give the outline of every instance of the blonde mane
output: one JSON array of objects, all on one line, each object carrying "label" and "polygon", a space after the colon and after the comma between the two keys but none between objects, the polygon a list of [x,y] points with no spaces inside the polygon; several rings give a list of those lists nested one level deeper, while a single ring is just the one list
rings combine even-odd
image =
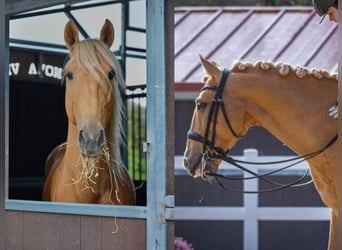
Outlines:
[{"label": "blonde mane", "polygon": [[232,64],[231,71],[234,72],[241,72],[249,70],[258,69],[265,71],[275,70],[279,75],[283,76],[287,76],[291,74],[295,74],[299,78],[309,77],[313,77],[317,79],[333,79],[337,81],[337,73],[331,73],[325,70],[319,69],[310,69],[305,67],[297,66],[293,66],[288,64],[282,63],[277,63],[262,61],[258,61],[254,63],[237,61]]},{"label": "blonde mane", "polygon": [[[112,119],[109,125],[110,129],[110,136],[105,142],[110,145],[111,150],[110,154],[111,166],[115,173],[115,174],[121,181],[124,180],[123,169],[126,167],[122,164],[122,160],[120,152],[120,145],[126,145],[123,138],[124,130],[122,125],[125,115],[123,111],[123,102],[121,93],[125,88],[121,67],[114,54],[113,54],[105,43],[97,39],[86,39],[74,45],[72,49],[73,53],[73,56],[68,63],[72,60],[76,60],[78,65],[79,65],[91,75],[102,87],[109,86],[113,94],[113,112]],[[104,79],[108,79],[108,71],[103,68],[104,63],[109,64],[114,73],[114,79],[111,81]],[[104,147],[102,155],[105,159],[108,158],[108,147]]]}]

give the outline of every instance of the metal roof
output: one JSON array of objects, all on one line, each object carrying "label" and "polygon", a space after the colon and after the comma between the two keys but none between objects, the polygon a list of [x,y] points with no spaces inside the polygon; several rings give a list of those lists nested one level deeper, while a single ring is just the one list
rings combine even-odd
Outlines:
[{"label": "metal roof", "polygon": [[330,71],[337,70],[338,52],[338,39],[337,24],[330,22],[327,18],[319,25],[320,18],[311,7],[239,7],[187,8],[176,8],[175,13],[175,76],[176,90],[194,90],[189,83],[199,83],[203,75],[199,62],[199,54],[228,68],[235,60],[253,61],[264,60],[304,66],[311,68],[322,68]]}]

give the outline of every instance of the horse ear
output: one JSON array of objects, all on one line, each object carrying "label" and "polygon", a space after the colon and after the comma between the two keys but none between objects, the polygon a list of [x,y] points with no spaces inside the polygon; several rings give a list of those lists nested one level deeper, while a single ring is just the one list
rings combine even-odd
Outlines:
[{"label": "horse ear", "polygon": [[101,30],[100,35],[100,40],[108,45],[108,47],[111,47],[113,43],[115,35],[113,24],[107,19],[106,20]]},{"label": "horse ear", "polygon": [[218,67],[214,64],[210,62],[204,58],[200,55],[200,62],[203,68],[206,73],[207,74],[212,77],[220,77],[221,73],[221,72]]},{"label": "horse ear", "polygon": [[70,51],[74,44],[79,43],[79,33],[77,28],[73,21],[74,20],[69,20],[65,27],[64,32],[64,39],[66,46]]}]

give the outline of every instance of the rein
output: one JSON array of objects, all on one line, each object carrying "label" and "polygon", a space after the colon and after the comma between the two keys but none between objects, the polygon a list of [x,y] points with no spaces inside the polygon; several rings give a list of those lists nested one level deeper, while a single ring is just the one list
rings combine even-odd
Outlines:
[{"label": "rein", "polygon": [[[294,181],[286,184],[279,183],[266,178],[271,175],[287,169],[296,165],[304,161],[315,157],[323,152],[328,148],[335,143],[339,135],[335,135],[325,146],[318,150],[304,155],[291,158],[286,160],[269,162],[255,162],[243,161],[234,159],[228,155],[229,151],[215,146],[216,128],[218,113],[219,109],[221,109],[227,126],[232,134],[236,138],[242,138],[235,131],[232,126],[226,111],[222,97],[223,91],[229,75],[229,70],[225,68],[218,87],[214,86],[204,86],[200,91],[209,90],[217,91],[211,103],[204,136],[190,129],[187,134],[187,138],[203,143],[202,152],[202,164],[204,164],[203,171],[203,178],[213,177],[221,187],[225,190],[233,192],[252,194],[260,193],[264,193],[276,191],[290,187],[296,187],[305,185],[311,183],[312,180],[302,183],[302,181],[309,175],[309,169],[306,170],[305,174]],[[251,175],[250,177],[232,177],[214,173],[205,170],[205,168],[207,161],[211,162],[217,159],[219,159],[224,161]],[[229,180],[240,180],[240,181],[253,179],[258,178],[276,187],[257,191],[246,191],[233,189],[226,186],[222,183],[220,179]],[[285,163],[291,163],[288,165],[280,168],[260,175],[242,166],[241,164],[260,165],[267,165]],[[208,139],[209,135],[209,130],[212,123],[213,131],[211,136],[211,140]]]},{"label": "rein", "polygon": [[[207,176],[213,176],[220,186],[225,190],[233,192],[253,194],[260,193],[266,193],[281,190],[290,187],[297,187],[309,184],[313,181],[311,180],[304,183],[300,183],[309,175],[309,169],[306,170],[305,174],[292,182],[285,184],[280,183],[272,181],[266,178],[271,175],[290,168],[302,162],[313,158],[325,151],[328,148],[335,143],[338,138],[338,135],[335,135],[326,145],[319,150],[302,156],[295,157],[285,160],[281,161],[265,162],[253,162],[236,160],[231,157],[224,155],[221,159],[226,162],[231,164],[239,169],[248,173],[253,176],[247,177],[232,177],[214,173],[207,173]],[[223,184],[220,179],[229,180],[241,180],[239,181],[254,179],[258,178],[276,187],[257,191],[243,191],[230,188],[224,185]],[[288,162],[292,163],[288,165],[261,175],[254,172],[246,168],[239,164],[240,163],[254,165],[268,165],[284,163],[288,163]]]}]

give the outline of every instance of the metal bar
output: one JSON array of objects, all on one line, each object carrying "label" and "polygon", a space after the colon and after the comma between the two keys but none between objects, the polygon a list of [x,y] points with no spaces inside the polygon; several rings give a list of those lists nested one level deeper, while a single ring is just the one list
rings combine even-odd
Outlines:
[{"label": "metal bar", "polygon": [[118,205],[120,206],[93,204],[67,203],[57,202],[43,202],[37,201],[15,200],[6,200],[6,210],[27,211],[36,212],[51,213],[70,214],[81,215],[100,216],[118,218],[136,218],[145,219],[147,214],[146,207],[136,206],[126,206]]},{"label": "metal bar", "polygon": [[[166,221],[166,212],[169,208],[165,203],[165,198],[167,195],[167,183],[172,180],[168,180],[168,162],[169,156],[173,154],[168,140],[173,130],[168,128],[171,122],[168,123],[170,112],[172,113],[171,105],[169,105],[168,99],[173,93],[169,91],[173,81],[171,74],[173,74],[173,65],[169,60],[173,60],[173,41],[168,31],[171,26],[168,19],[171,15],[173,20],[173,13],[170,13],[173,8],[173,1],[162,0],[162,1],[146,0],[147,22],[147,114],[147,184],[147,249],[173,249],[170,235],[175,235],[172,231],[172,223]],[[173,171],[173,166],[169,166]]]},{"label": "metal bar", "polygon": [[132,58],[141,59],[146,59],[146,56],[144,55],[130,54],[132,53],[126,52],[126,59],[128,57]]},{"label": "metal bar", "polygon": [[[64,4],[68,6],[70,11],[78,10],[88,8],[99,7],[108,5],[117,4],[122,2],[122,0],[112,0],[114,1],[96,3],[80,5],[78,6],[72,6],[72,4],[77,3],[84,2],[90,0],[75,0],[71,1],[63,0],[46,0],[44,5],[35,0],[20,0],[21,4],[15,3],[6,3],[6,12],[9,14],[15,14],[20,12],[24,12],[35,9],[48,7],[61,4]],[[51,10],[45,10],[37,11],[30,13],[19,14],[11,17],[11,20],[14,19],[24,18],[49,14],[64,12],[66,8],[58,8]]]},{"label": "metal bar", "polygon": [[32,0],[24,0],[10,1],[6,0],[5,3],[6,1],[5,9],[6,9],[5,13],[9,15],[14,15],[20,13],[29,11],[37,9],[50,7],[55,5],[64,4],[69,4],[83,2],[89,0],[46,0],[42,1]]},{"label": "metal bar", "polygon": [[129,0],[124,0],[122,4],[122,15],[121,19],[122,25],[121,23],[122,33],[121,40],[120,53],[122,57],[122,67],[124,72],[124,76],[126,76],[126,68],[127,50],[127,33],[126,31],[129,24]]},{"label": "metal bar", "polygon": [[144,53],[146,53],[146,49],[139,48],[129,47],[131,46],[126,46],[126,50],[134,51]]},{"label": "metal bar", "polygon": [[73,20],[77,28],[84,38],[89,38],[89,35],[88,34],[82,26],[78,21],[71,13],[68,8],[66,8],[64,14],[65,12],[65,14],[68,18]]},{"label": "metal bar", "polygon": [[146,93],[142,93],[140,94],[130,94],[128,98],[130,99],[139,98],[146,98]]},{"label": "metal bar", "polygon": [[42,15],[57,14],[55,13],[63,12],[64,10],[64,8],[55,8],[57,9],[46,10],[42,11],[32,12],[11,16],[11,20],[15,20],[20,19],[34,17]]},{"label": "metal bar", "polygon": [[[175,191],[174,164],[175,146],[174,142],[175,134],[175,117],[174,80],[174,60],[175,62],[174,53],[174,0],[165,1],[166,9],[165,14],[166,24],[165,22],[166,49],[165,47],[166,55],[165,61],[166,67],[166,79],[167,93],[166,91],[167,103],[165,109],[167,113],[166,120],[168,121],[165,130],[167,131],[166,144],[166,150],[167,154],[166,163],[166,172],[167,178],[164,180],[166,188],[167,195],[164,200],[165,217],[167,221],[167,236],[168,242],[167,249],[174,249],[175,225],[172,218],[174,213],[175,201]],[[171,218],[171,220],[167,219]]]},{"label": "metal bar", "polygon": [[133,172],[132,173],[133,179],[137,178],[135,176],[136,168],[135,170],[136,165],[135,156],[136,151],[135,148],[135,105],[134,100],[132,100],[131,105],[131,116],[132,120],[131,125],[131,138],[132,142],[131,149],[131,163]]},{"label": "metal bar", "polygon": [[24,45],[42,47],[55,49],[62,50],[67,50],[66,46],[62,45],[48,43],[42,42],[31,41],[19,39],[10,39],[10,43]]},{"label": "metal bar", "polygon": [[[142,127],[141,128],[142,132],[143,130],[143,140],[139,142],[141,143],[140,147],[141,145],[141,150],[144,155],[143,162],[144,160],[144,166],[143,170],[145,173],[144,180],[148,179],[147,178],[146,176],[147,172],[147,168],[146,170],[147,165],[146,152],[144,150],[144,144],[146,141],[147,136],[146,135],[146,128],[147,130],[146,123],[146,107],[143,111],[144,113],[143,118],[144,116],[144,122]],[[146,104],[146,97],[143,99]]]},{"label": "metal bar", "polygon": [[0,165],[0,249],[5,249],[5,200],[7,195],[6,192],[7,183],[6,178],[6,138],[6,100],[5,102],[6,94],[6,84],[8,87],[8,75],[9,53],[8,45],[9,29],[9,24],[8,17],[5,13],[5,5],[4,1],[0,1],[0,59],[0,100],[3,104],[0,104]]},{"label": "metal bar", "polygon": [[[122,3],[122,0],[112,0],[114,1],[103,2],[88,4],[81,5],[77,6],[73,5],[69,5],[70,7],[70,11],[78,10],[86,8],[92,8],[104,6],[109,5],[118,4]],[[89,0],[85,0],[87,1]]]},{"label": "metal bar", "polygon": [[141,165],[142,161],[142,150],[140,150],[141,148],[142,137],[141,128],[141,113],[142,107],[141,109],[140,97],[139,99],[139,104],[137,108],[138,112],[138,131],[138,143],[137,147],[138,151],[138,162],[139,180],[143,179],[142,178],[142,169]]},{"label": "metal bar", "polygon": [[127,30],[131,31],[136,32],[146,33],[146,29],[135,27],[129,26],[128,25]]}]

